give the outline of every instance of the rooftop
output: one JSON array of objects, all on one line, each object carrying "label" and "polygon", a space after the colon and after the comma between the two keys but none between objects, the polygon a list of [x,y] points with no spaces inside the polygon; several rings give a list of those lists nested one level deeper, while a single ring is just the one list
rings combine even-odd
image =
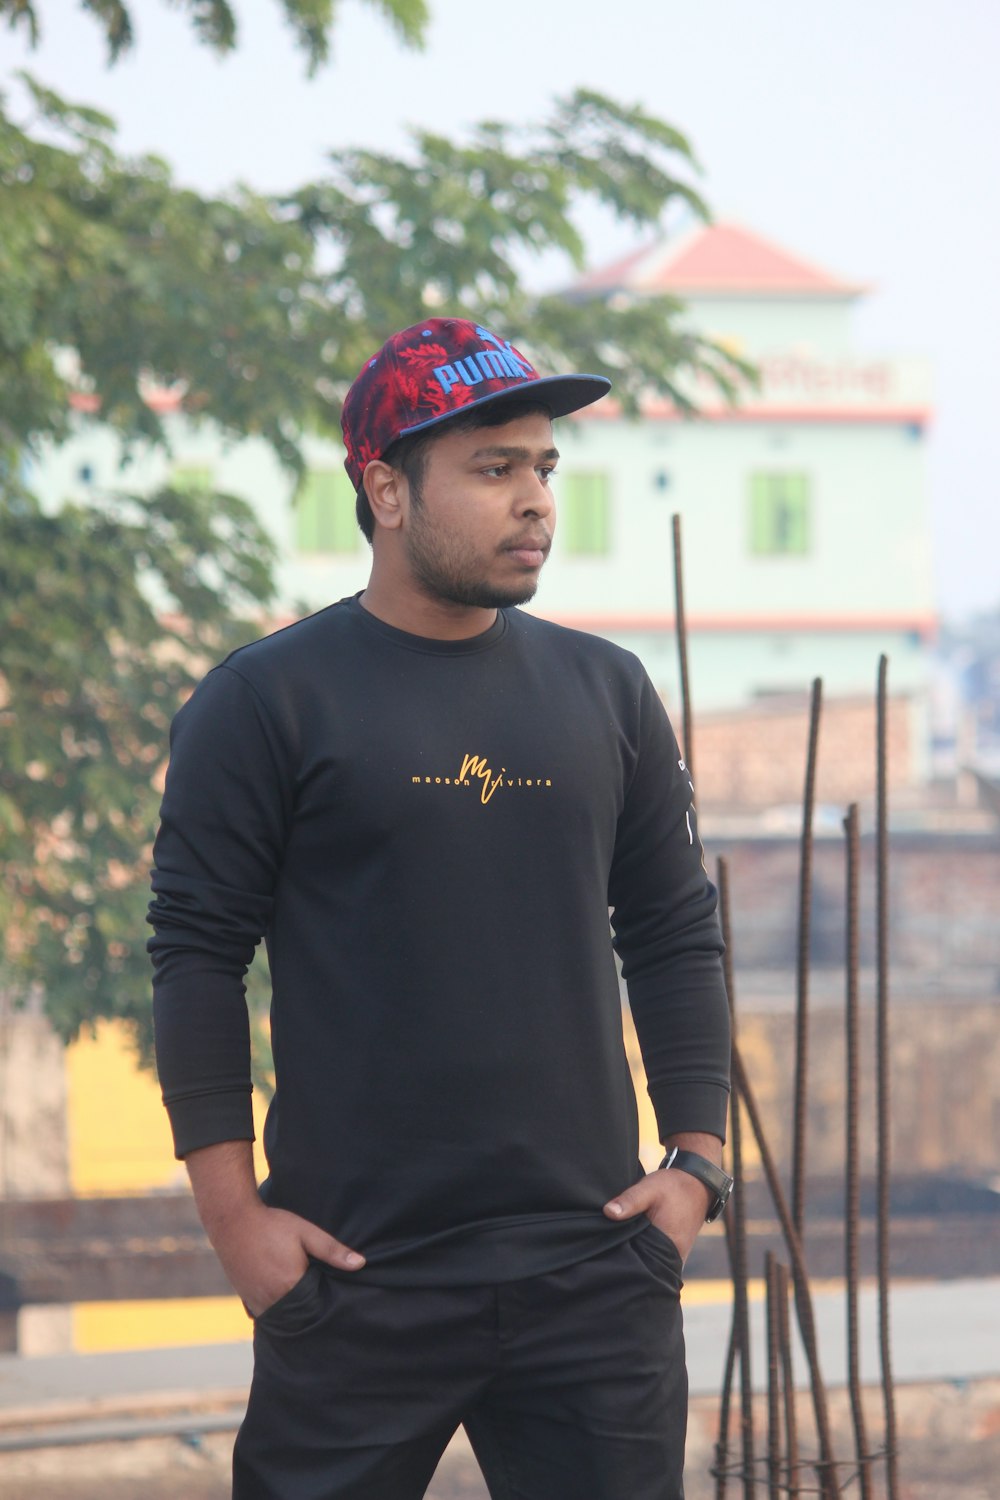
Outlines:
[{"label": "rooftop", "polygon": [[703,295],[740,295],[850,299],[862,293],[865,287],[844,280],[734,222],[719,222],[700,226],[679,239],[660,240],[604,268],[585,274],[574,286],[572,291],[590,293],[629,291],[642,294]]}]

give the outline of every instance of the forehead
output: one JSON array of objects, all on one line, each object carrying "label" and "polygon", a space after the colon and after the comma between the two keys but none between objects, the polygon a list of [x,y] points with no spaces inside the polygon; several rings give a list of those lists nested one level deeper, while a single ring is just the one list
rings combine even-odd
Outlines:
[{"label": "forehead", "polygon": [[527,456],[535,458],[555,454],[552,419],[545,413],[536,411],[517,416],[500,425],[479,427],[453,432],[443,430],[431,446],[429,458],[433,461],[452,462],[467,461],[475,455],[513,449],[524,449]]}]

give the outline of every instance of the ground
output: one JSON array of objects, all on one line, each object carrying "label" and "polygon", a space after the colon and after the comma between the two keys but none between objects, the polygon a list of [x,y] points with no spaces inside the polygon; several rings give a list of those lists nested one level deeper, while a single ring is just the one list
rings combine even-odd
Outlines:
[{"label": "ground", "polygon": [[[227,1500],[232,1433],[210,1433],[200,1439],[158,1438],[0,1453],[0,1491],[6,1500]],[[897,1413],[900,1438],[900,1500],[994,1500],[1000,1464],[1000,1379],[964,1383],[909,1385],[897,1390]],[[716,1489],[709,1472],[717,1430],[717,1401],[700,1397],[692,1403],[686,1484],[687,1500],[714,1500]],[[426,1500],[486,1500],[486,1492],[467,1445],[459,1438],[447,1453]],[[831,1415],[838,1454],[850,1451],[849,1411],[843,1391],[831,1396]],[[866,1391],[866,1414],[873,1443],[877,1443],[880,1426],[880,1393]],[[808,1430],[807,1397],[800,1397],[804,1448]],[[883,1474],[878,1468],[873,1489],[876,1500],[884,1496]],[[727,1492],[732,1500],[743,1493],[739,1479],[730,1480]],[[857,1480],[844,1486],[845,1496],[859,1493]],[[757,1492],[763,1498],[768,1490],[762,1473]],[[764,1454],[764,1433],[758,1435],[757,1453]]]}]

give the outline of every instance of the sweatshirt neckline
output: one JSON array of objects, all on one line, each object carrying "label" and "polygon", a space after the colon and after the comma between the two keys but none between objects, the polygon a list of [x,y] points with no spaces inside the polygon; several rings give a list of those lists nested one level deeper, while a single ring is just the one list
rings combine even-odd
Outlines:
[{"label": "sweatshirt neckline", "polygon": [[439,656],[467,656],[491,648],[499,642],[507,632],[508,624],[505,611],[498,608],[496,620],[487,630],[469,638],[451,639],[426,638],[399,629],[378,618],[361,605],[359,593],[343,601],[348,610],[363,626],[397,647],[423,654]]}]

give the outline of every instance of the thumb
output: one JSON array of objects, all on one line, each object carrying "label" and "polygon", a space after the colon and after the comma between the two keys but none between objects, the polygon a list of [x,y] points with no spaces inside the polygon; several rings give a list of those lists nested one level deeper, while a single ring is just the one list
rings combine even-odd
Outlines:
[{"label": "thumb", "polygon": [[645,1178],[615,1197],[604,1206],[604,1214],[613,1219],[629,1219],[645,1211],[653,1199]]},{"label": "thumb", "polygon": [[365,1264],[365,1258],[360,1254],[314,1225],[309,1225],[308,1229],[303,1232],[301,1242],[306,1252],[315,1259],[323,1261],[339,1269],[358,1270]]}]

